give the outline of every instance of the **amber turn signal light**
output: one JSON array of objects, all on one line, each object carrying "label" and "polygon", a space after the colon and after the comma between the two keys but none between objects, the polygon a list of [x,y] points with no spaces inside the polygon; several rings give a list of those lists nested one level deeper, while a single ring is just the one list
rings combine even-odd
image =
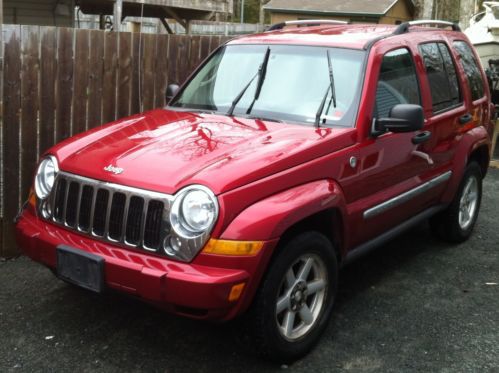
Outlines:
[{"label": "amber turn signal light", "polygon": [[210,239],[204,248],[203,253],[211,254],[239,256],[255,256],[262,248],[265,242],[259,241],[242,241],[224,240]]},{"label": "amber turn signal light", "polygon": [[240,297],[242,293],[245,286],[245,283],[239,283],[241,284],[234,285],[231,290],[228,297],[228,300],[231,302],[237,301]]},{"label": "amber turn signal light", "polygon": [[33,188],[31,188],[29,192],[28,200],[28,204],[35,208],[36,205],[36,197]]}]

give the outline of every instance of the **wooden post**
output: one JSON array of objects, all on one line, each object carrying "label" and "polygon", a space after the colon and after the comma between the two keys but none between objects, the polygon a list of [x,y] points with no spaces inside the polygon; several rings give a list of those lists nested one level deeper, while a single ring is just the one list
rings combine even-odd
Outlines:
[{"label": "wooden post", "polygon": [[99,29],[101,30],[105,30],[105,15],[101,14],[99,16]]},{"label": "wooden post", "polygon": [[[0,0],[0,132],[3,131],[3,72],[3,0]],[[4,198],[3,193],[4,185],[2,176],[0,174],[0,239],[0,257],[2,257],[4,249],[3,230],[3,216],[4,204],[3,202]],[[3,162],[3,143],[0,147],[0,162]],[[2,171],[0,168],[0,172]]]},{"label": "wooden post", "polygon": [[123,10],[123,0],[115,0],[113,18],[114,27],[113,28],[114,31],[119,32],[121,31],[121,25]]},{"label": "wooden post", "polygon": [[499,159],[494,159],[494,157],[495,149],[497,145],[497,141],[499,134],[499,119],[495,121],[495,127],[493,133],[491,151],[490,155],[491,163],[490,161],[490,166],[495,168],[499,168]]},{"label": "wooden post", "polygon": [[264,9],[265,2],[264,0],[260,0],[259,18],[259,27],[262,28],[258,31],[264,31],[265,18]]}]

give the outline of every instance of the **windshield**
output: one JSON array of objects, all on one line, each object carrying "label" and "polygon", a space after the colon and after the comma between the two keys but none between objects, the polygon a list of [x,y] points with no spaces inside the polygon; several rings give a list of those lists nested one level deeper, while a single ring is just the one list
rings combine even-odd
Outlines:
[{"label": "windshield", "polygon": [[[362,80],[362,69],[365,52],[358,50],[309,46],[279,45],[230,45],[222,48],[202,67],[171,104],[172,107],[227,113],[239,95],[244,91],[233,111],[235,116],[248,116],[272,120],[296,122],[313,126],[325,95],[327,95],[320,119],[320,125],[341,126],[354,126]],[[260,83],[261,89],[258,96],[259,72],[266,62],[264,78]],[[328,89],[331,84],[328,53],[334,77],[334,90]]]}]

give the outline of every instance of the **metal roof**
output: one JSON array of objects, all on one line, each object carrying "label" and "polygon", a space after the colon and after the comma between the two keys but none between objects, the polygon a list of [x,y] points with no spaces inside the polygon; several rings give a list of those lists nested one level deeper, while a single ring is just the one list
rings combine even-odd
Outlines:
[{"label": "metal roof", "polygon": [[380,16],[384,15],[399,1],[405,1],[411,12],[414,12],[414,4],[412,0],[364,0],[360,1],[330,0],[271,0],[268,4],[264,6],[266,10],[307,14],[324,14],[347,15],[373,15]]}]

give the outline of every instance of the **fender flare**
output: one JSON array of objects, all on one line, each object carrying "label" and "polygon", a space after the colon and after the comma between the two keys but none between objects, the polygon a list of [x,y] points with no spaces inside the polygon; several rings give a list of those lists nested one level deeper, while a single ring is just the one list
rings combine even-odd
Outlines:
[{"label": "fender flare", "polygon": [[304,219],[322,211],[333,208],[339,209],[342,216],[346,216],[346,202],[341,188],[335,181],[323,179],[300,185],[280,192],[257,202],[243,210],[228,226],[221,235],[221,239],[234,240],[270,240],[278,238],[290,227]]},{"label": "fender flare", "polygon": [[474,151],[481,147],[487,147],[488,151],[490,147],[490,140],[486,129],[482,126],[474,128],[473,130],[464,133],[462,138],[459,142],[459,144],[452,167],[452,177],[448,184],[448,187],[441,200],[445,203],[450,203],[453,199],[459,186],[465,170],[470,158]]}]

